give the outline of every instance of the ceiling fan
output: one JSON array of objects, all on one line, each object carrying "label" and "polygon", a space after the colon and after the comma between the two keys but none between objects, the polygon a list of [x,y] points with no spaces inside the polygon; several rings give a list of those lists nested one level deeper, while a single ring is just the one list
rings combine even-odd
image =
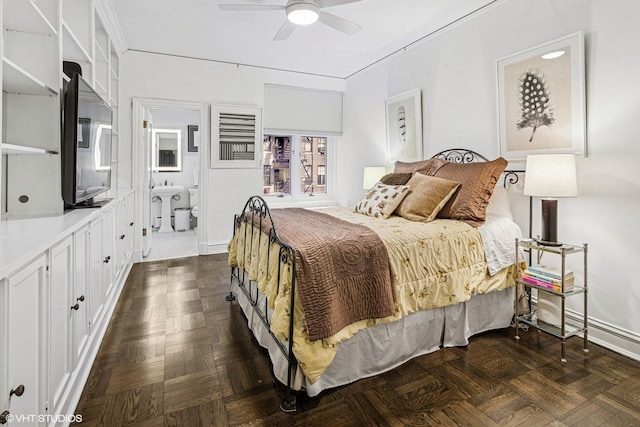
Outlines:
[{"label": "ceiling fan", "polygon": [[254,4],[219,4],[220,10],[239,11],[260,11],[283,10],[286,12],[287,19],[275,35],[273,40],[278,41],[286,39],[291,35],[297,25],[308,25],[318,21],[341,32],[351,35],[357,33],[362,27],[344,18],[331,14],[321,9],[356,2],[362,0],[288,0],[286,5]]}]

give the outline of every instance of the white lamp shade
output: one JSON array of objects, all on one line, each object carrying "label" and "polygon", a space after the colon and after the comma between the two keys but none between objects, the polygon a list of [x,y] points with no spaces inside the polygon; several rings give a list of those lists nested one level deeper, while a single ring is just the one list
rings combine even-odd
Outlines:
[{"label": "white lamp shade", "polygon": [[374,167],[364,167],[363,185],[363,189],[369,189],[375,185],[380,179],[382,177],[386,174],[386,167],[382,166],[383,167]]},{"label": "white lamp shade", "polygon": [[539,155],[528,155],[526,161],[526,170],[524,190],[524,195],[550,198],[563,197],[574,197],[578,196],[577,189],[576,164],[574,154],[541,154]]}]

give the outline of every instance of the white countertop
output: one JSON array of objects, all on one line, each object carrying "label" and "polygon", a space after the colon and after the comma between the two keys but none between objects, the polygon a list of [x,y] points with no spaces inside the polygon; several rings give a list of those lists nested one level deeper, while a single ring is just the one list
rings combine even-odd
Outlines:
[{"label": "white countertop", "polygon": [[[112,208],[116,204],[112,202],[101,208],[95,208],[77,209],[66,211],[61,215],[31,218],[9,219],[0,221],[0,280],[18,269],[87,223],[101,214],[101,210]],[[134,190],[111,191],[111,196],[116,200],[124,196]]]}]

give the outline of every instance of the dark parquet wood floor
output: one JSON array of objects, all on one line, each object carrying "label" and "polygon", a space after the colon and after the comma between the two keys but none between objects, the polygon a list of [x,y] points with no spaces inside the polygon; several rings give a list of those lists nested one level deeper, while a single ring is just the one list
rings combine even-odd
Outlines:
[{"label": "dark parquet wood floor", "polygon": [[299,413],[285,414],[279,410],[280,390],[274,386],[268,359],[252,338],[237,304],[224,301],[230,280],[225,254],[135,264],[130,274],[92,369],[76,411],[83,416],[83,426],[117,426],[131,424],[146,426],[414,426],[441,425],[490,426],[640,426],[640,363],[592,344],[590,355],[583,356],[580,338],[569,339],[567,351],[568,363],[563,367],[559,361],[559,341],[544,334],[528,331],[518,343],[513,337],[513,329],[491,332],[473,338],[467,347],[445,349],[413,360],[385,374],[333,390],[312,399],[299,397]]}]

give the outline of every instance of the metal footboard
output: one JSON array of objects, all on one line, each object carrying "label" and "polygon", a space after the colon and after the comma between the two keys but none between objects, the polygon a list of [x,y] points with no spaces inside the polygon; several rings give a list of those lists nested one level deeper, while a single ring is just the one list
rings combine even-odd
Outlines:
[{"label": "metal footboard", "polygon": [[[253,254],[254,236],[258,233],[257,251],[258,260],[260,256],[262,238],[270,239],[267,246],[267,278],[270,266],[269,259],[274,242],[279,247],[277,279],[277,293],[280,289],[282,274],[282,266],[288,263],[291,264],[290,316],[289,323],[289,338],[286,345],[279,340],[271,330],[271,319],[269,314],[267,297],[263,299],[264,305],[259,304],[259,290],[256,282],[248,279],[248,275],[244,268],[231,267],[231,281],[236,281],[238,288],[250,302],[253,312],[260,319],[286,359],[288,364],[285,394],[281,402],[280,408],[285,412],[296,412],[296,398],[293,388],[293,373],[297,368],[297,361],[293,353],[293,340],[295,296],[295,285],[296,249],[288,243],[281,240],[274,225],[270,211],[264,199],[259,196],[252,196],[246,203],[241,214],[234,215],[234,237],[244,223],[244,245],[238,248],[238,255],[240,259],[245,259],[245,253]],[[235,300],[235,296],[231,293],[225,298],[229,301]]]}]

